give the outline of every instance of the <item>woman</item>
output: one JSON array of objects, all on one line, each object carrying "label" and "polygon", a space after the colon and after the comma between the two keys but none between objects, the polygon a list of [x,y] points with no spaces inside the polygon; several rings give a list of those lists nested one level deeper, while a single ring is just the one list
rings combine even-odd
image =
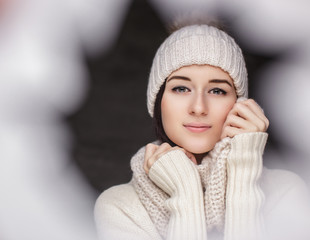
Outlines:
[{"label": "woman", "polygon": [[[310,213],[307,204],[306,188],[301,179],[292,173],[284,171],[263,169],[262,157],[267,137],[268,120],[261,109],[253,99],[247,99],[247,71],[241,50],[231,37],[217,28],[206,25],[190,25],[173,32],[162,44],[155,55],[150,75],[147,93],[148,111],[155,121],[158,141],[147,145],[138,151],[131,161],[133,177],[129,183],[113,187],[103,192],[96,202],[95,215],[98,232],[101,239],[268,239],[285,239],[293,237],[300,239],[308,239],[305,213]],[[294,204],[294,210],[288,210],[286,203]],[[289,231],[284,231],[283,227],[290,227]]]}]

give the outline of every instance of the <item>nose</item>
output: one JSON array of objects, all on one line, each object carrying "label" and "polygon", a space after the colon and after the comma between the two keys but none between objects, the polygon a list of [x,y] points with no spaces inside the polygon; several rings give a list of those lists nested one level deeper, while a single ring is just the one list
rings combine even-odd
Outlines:
[{"label": "nose", "polygon": [[203,116],[208,114],[208,106],[206,98],[204,94],[202,93],[198,93],[194,95],[193,94],[189,110],[191,115],[197,115],[197,116],[201,115]]}]

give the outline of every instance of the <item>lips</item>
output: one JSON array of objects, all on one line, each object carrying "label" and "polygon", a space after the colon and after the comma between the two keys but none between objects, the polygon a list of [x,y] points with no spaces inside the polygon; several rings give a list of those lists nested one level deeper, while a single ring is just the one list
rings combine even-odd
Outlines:
[{"label": "lips", "polygon": [[211,127],[211,126],[206,124],[200,123],[190,123],[182,125],[188,130],[191,132],[196,133],[201,133],[206,131],[210,129]]}]

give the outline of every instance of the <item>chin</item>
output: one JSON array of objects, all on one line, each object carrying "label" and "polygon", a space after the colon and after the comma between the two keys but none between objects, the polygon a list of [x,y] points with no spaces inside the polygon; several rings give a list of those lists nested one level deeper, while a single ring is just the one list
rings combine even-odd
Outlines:
[{"label": "chin", "polygon": [[191,145],[184,146],[183,148],[190,152],[194,154],[202,154],[206,153],[210,151],[214,148],[215,144],[210,144],[206,145],[196,144],[195,145],[191,144]]}]

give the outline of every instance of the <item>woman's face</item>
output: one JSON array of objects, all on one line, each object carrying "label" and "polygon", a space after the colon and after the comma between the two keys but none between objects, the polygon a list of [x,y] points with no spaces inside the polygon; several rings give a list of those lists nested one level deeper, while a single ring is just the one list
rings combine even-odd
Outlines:
[{"label": "woman's face", "polygon": [[229,112],[235,103],[237,98],[232,79],[229,74],[219,68],[207,65],[191,65],[179,69],[174,72],[167,78],[166,85],[161,104],[162,121],[164,130],[169,139],[177,145],[194,154],[201,154],[210,151],[220,139],[222,131],[223,125]]}]

